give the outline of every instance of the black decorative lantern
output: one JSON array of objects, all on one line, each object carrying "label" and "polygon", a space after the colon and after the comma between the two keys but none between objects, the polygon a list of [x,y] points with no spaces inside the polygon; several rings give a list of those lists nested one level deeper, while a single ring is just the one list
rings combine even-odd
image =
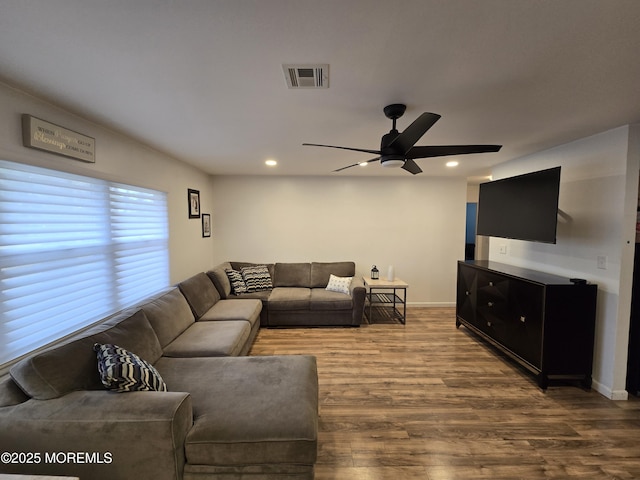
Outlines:
[{"label": "black decorative lantern", "polygon": [[371,279],[379,279],[379,271],[375,264],[372,268],[371,271]]}]

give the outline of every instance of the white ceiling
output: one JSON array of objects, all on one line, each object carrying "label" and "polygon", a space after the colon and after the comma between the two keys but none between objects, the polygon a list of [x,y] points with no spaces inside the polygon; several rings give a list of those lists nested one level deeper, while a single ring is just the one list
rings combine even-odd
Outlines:
[{"label": "white ceiling", "polygon": [[[482,176],[489,166],[625,124],[640,122],[640,1],[634,0],[17,0],[0,0],[0,79],[123,133],[213,174],[346,175],[407,175],[402,169],[384,169],[377,163],[332,174],[334,169],[373,157],[369,154],[302,146],[304,142],[377,149],[381,138],[392,126],[381,110],[389,103],[407,103],[407,113],[397,122],[400,132],[424,110],[441,114],[441,120],[421,138],[417,145],[492,143],[505,145],[499,153],[462,156],[456,170],[443,167],[446,158],[416,160],[427,175]],[[318,90],[291,90],[286,87],[282,63],[329,63],[330,88]],[[263,162],[271,157],[279,161],[277,168],[267,168]]]}]

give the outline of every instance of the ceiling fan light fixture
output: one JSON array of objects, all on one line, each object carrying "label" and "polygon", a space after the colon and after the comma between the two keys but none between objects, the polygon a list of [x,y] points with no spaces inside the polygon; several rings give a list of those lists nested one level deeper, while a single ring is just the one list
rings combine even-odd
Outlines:
[{"label": "ceiling fan light fixture", "polygon": [[381,158],[381,162],[382,166],[389,168],[397,168],[401,167],[405,164],[405,160],[403,156],[393,155]]},{"label": "ceiling fan light fixture", "polygon": [[450,161],[449,160],[446,164],[446,166],[451,168],[455,167],[459,165],[459,162],[454,160]]}]

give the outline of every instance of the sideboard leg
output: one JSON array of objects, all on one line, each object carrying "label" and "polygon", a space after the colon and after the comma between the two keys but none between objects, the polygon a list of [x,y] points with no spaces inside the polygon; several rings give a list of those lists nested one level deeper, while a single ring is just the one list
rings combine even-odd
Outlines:
[{"label": "sideboard leg", "polygon": [[549,382],[548,376],[541,372],[538,376],[538,383],[539,387],[544,391],[542,392],[546,392]]}]

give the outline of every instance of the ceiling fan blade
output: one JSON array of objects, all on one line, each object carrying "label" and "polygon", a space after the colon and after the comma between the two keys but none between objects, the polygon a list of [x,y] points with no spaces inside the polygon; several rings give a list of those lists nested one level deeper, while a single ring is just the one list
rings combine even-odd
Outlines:
[{"label": "ceiling fan blade", "polygon": [[332,172],[337,172],[353,167],[357,166],[361,166],[363,163],[366,164],[380,160],[380,157],[377,157],[370,160],[364,162],[360,162],[344,167],[335,170]]},{"label": "ceiling fan blade", "polygon": [[401,168],[409,172],[414,175],[422,172],[422,170],[413,159],[407,159],[404,164]]},{"label": "ceiling fan blade", "polygon": [[485,153],[496,152],[500,150],[502,146],[500,145],[447,145],[443,146],[420,146],[411,148],[405,155],[407,159],[425,158],[442,156],[472,154],[475,153]]},{"label": "ceiling fan blade", "polygon": [[441,117],[440,115],[432,113],[426,112],[421,115],[401,133],[390,143],[389,147],[393,146],[394,150],[402,154],[406,154],[415,144]]},{"label": "ceiling fan blade", "polygon": [[380,155],[382,151],[376,150],[363,149],[355,148],[338,146],[326,145],[318,144],[304,143],[301,145],[306,146],[314,146],[321,147],[334,148],[353,151],[368,153]]}]

